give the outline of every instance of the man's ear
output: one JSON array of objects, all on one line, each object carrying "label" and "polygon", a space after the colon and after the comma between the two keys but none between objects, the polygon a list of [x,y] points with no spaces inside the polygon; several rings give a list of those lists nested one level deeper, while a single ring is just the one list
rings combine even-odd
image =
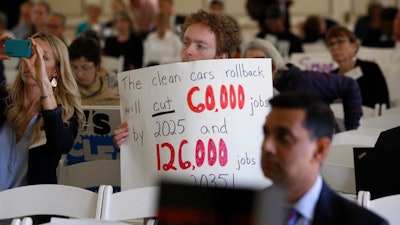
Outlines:
[{"label": "man's ear", "polygon": [[314,153],[314,160],[315,160],[321,164],[323,162],[327,155],[329,151],[331,144],[331,140],[327,137],[322,137],[316,140],[316,150]]},{"label": "man's ear", "polygon": [[224,53],[223,53],[217,56],[216,58],[219,59],[225,59],[229,58],[229,54],[230,53],[226,52]]}]

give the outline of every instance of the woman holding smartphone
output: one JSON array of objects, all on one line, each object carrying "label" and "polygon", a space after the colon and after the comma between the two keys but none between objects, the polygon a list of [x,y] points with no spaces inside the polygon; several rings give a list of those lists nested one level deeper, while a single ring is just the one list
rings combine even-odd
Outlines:
[{"label": "woman holding smartphone", "polygon": [[[33,184],[46,184],[57,183],[56,174],[56,168],[61,155],[66,153],[71,149],[79,128],[83,122],[83,115],[78,88],[70,68],[68,50],[65,44],[55,36],[43,33],[37,33],[30,38],[32,42],[32,52],[30,58],[21,58],[21,64],[13,84],[5,90],[1,90],[1,100],[0,141],[1,145],[0,156],[0,191],[16,187]],[[1,37],[0,42],[0,59],[9,59],[4,54],[3,44],[8,37]]]}]

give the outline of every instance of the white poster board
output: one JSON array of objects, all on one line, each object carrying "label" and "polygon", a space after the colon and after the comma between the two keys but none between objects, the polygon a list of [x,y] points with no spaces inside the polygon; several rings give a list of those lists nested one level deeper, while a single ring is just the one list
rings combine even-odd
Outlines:
[{"label": "white poster board", "polygon": [[121,190],[158,185],[161,178],[171,178],[197,185],[235,188],[240,187],[263,188],[271,183],[263,176],[260,163],[261,147],[263,138],[262,127],[269,109],[268,101],[272,96],[272,86],[271,63],[270,59],[218,59],[162,65],[124,72],[118,74],[119,89],[121,101],[121,121],[129,121],[130,133],[128,141],[121,146]]}]

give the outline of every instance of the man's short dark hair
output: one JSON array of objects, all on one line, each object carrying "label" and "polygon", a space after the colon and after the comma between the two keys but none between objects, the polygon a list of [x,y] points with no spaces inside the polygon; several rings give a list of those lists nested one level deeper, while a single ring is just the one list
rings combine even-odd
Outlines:
[{"label": "man's short dark hair", "polygon": [[309,95],[305,93],[288,91],[289,92],[283,92],[272,98],[269,102],[272,108],[285,108],[300,109],[305,110],[306,114],[304,125],[304,127],[309,131],[311,140],[317,139],[323,137],[327,137],[331,140],[335,129],[335,119],[333,114],[329,106],[324,102],[318,98],[314,96]]}]

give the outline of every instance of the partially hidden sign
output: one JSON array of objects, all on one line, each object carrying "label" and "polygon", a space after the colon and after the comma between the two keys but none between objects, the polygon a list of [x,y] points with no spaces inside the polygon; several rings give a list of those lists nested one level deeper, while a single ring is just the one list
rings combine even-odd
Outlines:
[{"label": "partially hidden sign", "polygon": [[120,153],[118,148],[114,144],[112,140],[114,130],[121,120],[120,115],[120,106],[84,105],[83,109],[85,117],[85,124],[81,132],[79,132],[71,150],[67,155],[67,161],[69,165],[72,164],[96,160],[103,160],[107,159],[114,160],[120,158]]},{"label": "partially hidden sign", "polygon": [[270,59],[220,59],[168,64],[118,73],[118,79],[121,102],[121,122],[129,121],[129,139],[121,147],[121,190],[158,185],[161,179],[166,179],[170,178],[200,186],[236,188],[262,188],[268,186],[271,182],[263,175],[260,164],[261,148],[263,137],[262,129],[266,116],[270,109],[268,101],[272,96],[272,84],[271,63]]}]

